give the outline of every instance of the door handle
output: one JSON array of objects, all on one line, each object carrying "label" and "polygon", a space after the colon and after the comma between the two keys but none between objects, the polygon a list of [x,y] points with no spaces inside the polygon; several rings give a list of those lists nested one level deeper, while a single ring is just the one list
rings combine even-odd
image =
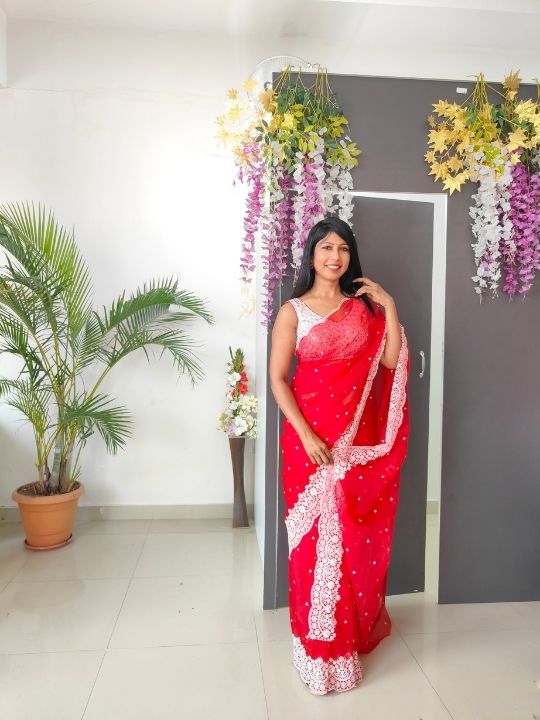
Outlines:
[{"label": "door handle", "polygon": [[423,350],[420,350],[419,355],[420,353],[421,361],[421,370],[419,374],[419,378],[423,378],[425,370],[425,354]]}]

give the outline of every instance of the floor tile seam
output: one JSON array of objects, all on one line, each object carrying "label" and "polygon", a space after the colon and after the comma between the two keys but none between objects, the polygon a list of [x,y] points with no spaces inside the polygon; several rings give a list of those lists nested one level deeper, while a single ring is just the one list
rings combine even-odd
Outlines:
[{"label": "floor tile seam", "polygon": [[402,638],[403,642],[409,653],[418,667],[420,671],[425,678],[429,685],[437,696],[441,704],[447,712],[449,720],[455,720],[453,715],[441,696],[438,691],[433,684],[429,676],[408,644],[405,637],[403,635]]},{"label": "floor tile seam", "polygon": [[[131,579],[151,579],[149,580],[167,579],[181,577],[202,577],[225,578],[233,578],[238,575],[235,573],[218,573],[208,572],[206,573],[183,573],[180,575],[176,574],[172,575],[133,575]],[[238,576],[242,578],[247,577],[253,577],[247,573]]]},{"label": "floor tile seam", "polygon": [[137,558],[134,564],[133,563],[133,568],[126,587],[124,595],[115,619],[110,633],[106,645],[106,650],[110,645],[110,643],[116,629],[120,615],[122,611],[133,580],[134,573],[139,561],[146,543],[146,535],[144,540],[141,544]]},{"label": "floor tile seam", "polygon": [[431,637],[456,635],[457,636],[472,636],[482,634],[486,632],[497,633],[507,633],[519,631],[528,631],[533,630],[536,632],[540,632],[540,631],[533,627],[526,626],[514,627],[496,627],[488,626],[480,627],[476,626],[474,627],[451,630],[440,630],[435,632],[431,631],[423,632],[402,632],[400,633],[403,638],[424,636]]},{"label": "floor tile seam", "polygon": [[171,575],[143,575],[139,576],[133,575],[119,575],[95,576],[85,576],[54,578],[32,579],[14,579],[6,582],[5,586],[0,587],[0,593],[4,591],[10,584],[26,585],[48,583],[75,582],[80,581],[130,580],[171,580],[187,578],[205,578],[209,577],[216,578],[228,578],[233,579],[235,575],[227,574],[199,573],[187,574],[186,573]]},{"label": "floor tile seam", "polygon": [[24,546],[24,540],[23,538],[21,544],[23,551],[26,556],[21,566],[17,570],[15,576],[9,581],[12,582],[19,575],[30,560],[34,551],[31,551]]},{"label": "floor tile seam", "polygon": [[266,712],[266,716],[267,720],[270,720],[270,713],[268,703],[263,667],[262,662],[261,650],[259,641],[259,637],[255,615],[254,613],[252,616],[252,620],[255,632],[256,639],[257,645],[257,652],[259,660],[259,667],[261,676]]},{"label": "floor tile seam", "polygon": [[83,653],[103,653],[107,650],[104,646],[97,648],[64,649],[46,650],[30,650],[26,651],[22,650],[18,650],[11,652],[3,650],[0,650],[0,658],[5,657],[10,657],[34,655],[53,655],[58,654],[63,655]]},{"label": "floor tile seam", "polygon": [[48,583],[75,582],[80,581],[95,581],[118,580],[129,580],[133,577],[130,575],[111,575],[107,576],[83,576],[59,578],[50,578],[27,580],[21,579],[12,581],[7,584],[15,584],[26,585]]},{"label": "floor tile seam", "polygon": [[141,544],[138,555],[134,564],[133,563],[133,568],[130,577],[130,581],[132,580],[135,575],[136,570],[147,542],[148,538],[148,532],[147,532],[142,543]]},{"label": "floor tile seam", "polygon": [[187,529],[183,530],[179,529],[173,530],[166,530],[154,532],[149,527],[148,532],[149,535],[157,534],[162,535],[170,534],[171,535],[225,535],[232,538],[237,537],[256,537],[255,533],[251,532],[244,532],[236,533],[232,530],[228,529],[207,529],[203,528],[199,529]]},{"label": "floor tile seam", "polygon": [[124,537],[128,536],[133,537],[139,537],[141,536],[146,537],[148,533],[146,532],[85,532],[77,535],[77,539],[83,538],[106,537],[110,538],[115,537]]},{"label": "floor tile seam", "polygon": [[98,680],[100,675],[107,652],[105,648],[102,652],[102,657],[99,666],[95,675],[94,680],[90,689],[88,695],[84,708],[80,717],[80,720],[84,720],[89,704]]},{"label": "floor tile seam", "polygon": [[108,647],[103,649],[106,654],[111,654],[117,652],[125,653],[143,650],[177,650],[193,648],[232,647],[243,646],[248,647],[251,645],[255,646],[258,642],[254,639],[252,640],[229,640],[221,642],[197,643],[188,643],[181,645],[137,645],[129,647]]},{"label": "floor tile seam", "polygon": [[234,646],[238,645],[247,646],[256,644],[256,638],[246,640],[232,640],[201,642],[177,643],[145,644],[141,644],[128,646],[109,646],[103,649],[107,652],[123,651],[152,650],[164,649],[183,648],[189,648],[223,646]]}]

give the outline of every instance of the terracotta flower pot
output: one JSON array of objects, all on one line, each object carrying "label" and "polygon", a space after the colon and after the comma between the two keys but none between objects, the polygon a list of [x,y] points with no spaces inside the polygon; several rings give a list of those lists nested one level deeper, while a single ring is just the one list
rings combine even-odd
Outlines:
[{"label": "terracotta flower pot", "polygon": [[23,527],[26,537],[25,546],[34,550],[44,550],[62,547],[72,540],[72,530],[75,520],[78,500],[84,491],[84,486],[76,482],[74,489],[68,493],[47,496],[31,495],[24,491],[31,486],[22,486],[12,493],[12,499],[18,503]]}]

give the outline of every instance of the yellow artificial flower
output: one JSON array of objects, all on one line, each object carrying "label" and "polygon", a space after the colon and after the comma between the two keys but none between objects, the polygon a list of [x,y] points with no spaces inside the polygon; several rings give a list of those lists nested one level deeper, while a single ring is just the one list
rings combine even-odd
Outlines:
[{"label": "yellow artificial flower", "polygon": [[258,97],[259,101],[263,106],[266,111],[269,111],[274,97],[275,92],[271,88],[260,93]]},{"label": "yellow artificial flower", "polygon": [[510,161],[514,164],[520,162],[520,158],[521,158],[520,154],[513,152],[515,153],[511,153],[510,157]]},{"label": "yellow artificial flower", "polygon": [[523,130],[519,128],[514,131],[509,133],[508,138],[507,149],[510,153],[520,147],[526,147],[527,138],[526,137]]},{"label": "yellow artificial flower", "polygon": [[436,161],[434,163],[433,161],[429,175],[434,175],[434,179],[437,180],[444,179],[448,174],[448,169],[445,162],[440,163]]},{"label": "yellow artificial flower", "polygon": [[248,157],[245,153],[242,147],[243,146],[237,146],[234,150],[233,152],[236,157],[238,162],[242,165],[244,166],[249,163],[249,159]]},{"label": "yellow artificial flower", "polygon": [[230,100],[237,100],[238,96],[238,92],[236,89],[232,89],[228,91],[228,96]]},{"label": "yellow artificial flower", "polygon": [[534,101],[528,99],[528,100],[517,103],[515,107],[515,114],[522,120],[532,121],[536,115],[538,106]]},{"label": "yellow artificial flower", "polygon": [[456,115],[453,121],[453,127],[455,131],[462,131],[466,129],[465,122],[463,115]]},{"label": "yellow artificial flower", "polygon": [[433,108],[436,113],[441,116],[448,116],[448,112],[451,106],[447,101],[443,100],[439,100],[437,103],[433,104]]},{"label": "yellow artificial flower", "polygon": [[430,164],[435,163],[436,159],[435,151],[431,150],[424,155],[425,160]]},{"label": "yellow artificial flower", "polygon": [[507,90],[512,92],[516,92],[519,88],[521,82],[521,78],[519,76],[519,71],[511,71],[504,79],[503,83],[503,87]]},{"label": "yellow artificial flower", "polygon": [[427,119],[428,123],[429,123],[430,127],[435,128],[436,126],[436,121],[434,116],[433,115],[429,115]]},{"label": "yellow artificial flower", "polygon": [[249,78],[243,85],[247,92],[251,92],[257,85],[257,81],[253,78]]},{"label": "yellow artificial flower", "polygon": [[453,119],[457,118],[461,115],[463,115],[463,110],[461,106],[456,103],[448,104],[446,111],[446,116]]},{"label": "yellow artificial flower", "polygon": [[490,119],[491,117],[492,109],[492,105],[489,103],[485,103],[480,107],[479,117],[486,119]]},{"label": "yellow artificial flower", "polygon": [[539,107],[539,112],[531,117],[530,121],[533,126],[535,135],[536,134],[540,134],[540,109]]},{"label": "yellow artificial flower", "polygon": [[454,192],[455,189],[459,191],[462,183],[462,181],[459,176],[453,177],[454,176],[449,176],[445,178],[443,185],[444,189],[448,190],[450,195]]},{"label": "yellow artificial flower", "polygon": [[273,115],[268,127],[268,132],[272,133],[276,132],[279,128],[281,124],[282,120],[282,116],[276,114],[274,115]]},{"label": "yellow artificial flower", "polygon": [[228,119],[234,122],[240,119],[240,107],[236,102],[229,110],[226,116]]},{"label": "yellow artificial flower", "polygon": [[217,139],[225,145],[229,144],[234,136],[234,135],[227,130],[223,127],[219,130],[217,137]]},{"label": "yellow artificial flower", "polygon": [[455,154],[451,159],[447,161],[448,167],[452,172],[456,172],[462,169],[463,167],[463,163],[461,159],[457,156]]},{"label": "yellow artificial flower", "polygon": [[290,130],[293,130],[295,126],[295,119],[293,114],[291,113],[286,113],[283,115],[282,126]]},{"label": "yellow artificial flower", "polygon": [[444,180],[449,174],[449,168],[447,162],[441,162],[439,165],[439,169],[437,178],[435,179],[440,179]]},{"label": "yellow artificial flower", "polygon": [[431,131],[429,134],[429,143],[433,148],[437,152],[443,152],[447,150],[448,136],[448,131],[442,127],[440,130]]},{"label": "yellow artificial flower", "polygon": [[216,119],[217,124],[220,126],[224,126],[225,124],[225,117],[223,116],[218,116]]}]

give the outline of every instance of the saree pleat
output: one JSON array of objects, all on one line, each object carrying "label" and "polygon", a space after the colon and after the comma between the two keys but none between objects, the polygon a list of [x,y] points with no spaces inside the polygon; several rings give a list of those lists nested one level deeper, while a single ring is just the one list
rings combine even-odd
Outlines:
[{"label": "saree pleat", "polygon": [[282,479],[286,504],[286,521],[289,543],[289,601],[294,663],[307,686],[316,694],[351,689],[363,679],[359,655],[371,652],[391,631],[391,621],[385,606],[386,584],[399,491],[400,469],[406,454],[409,431],[407,384],[409,365],[407,342],[403,328],[398,366],[392,371],[380,364],[386,337],[386,321],[381,309],[372,316],[363,302],[347,298],[336,311],[323,319],[298,300],[292,301],[298,315],[297,368],[290,386],[297,402],[309,425],[332,448],[333,464],[318,466],[311,462],[291,424],[285,419],[282,436]]}]

